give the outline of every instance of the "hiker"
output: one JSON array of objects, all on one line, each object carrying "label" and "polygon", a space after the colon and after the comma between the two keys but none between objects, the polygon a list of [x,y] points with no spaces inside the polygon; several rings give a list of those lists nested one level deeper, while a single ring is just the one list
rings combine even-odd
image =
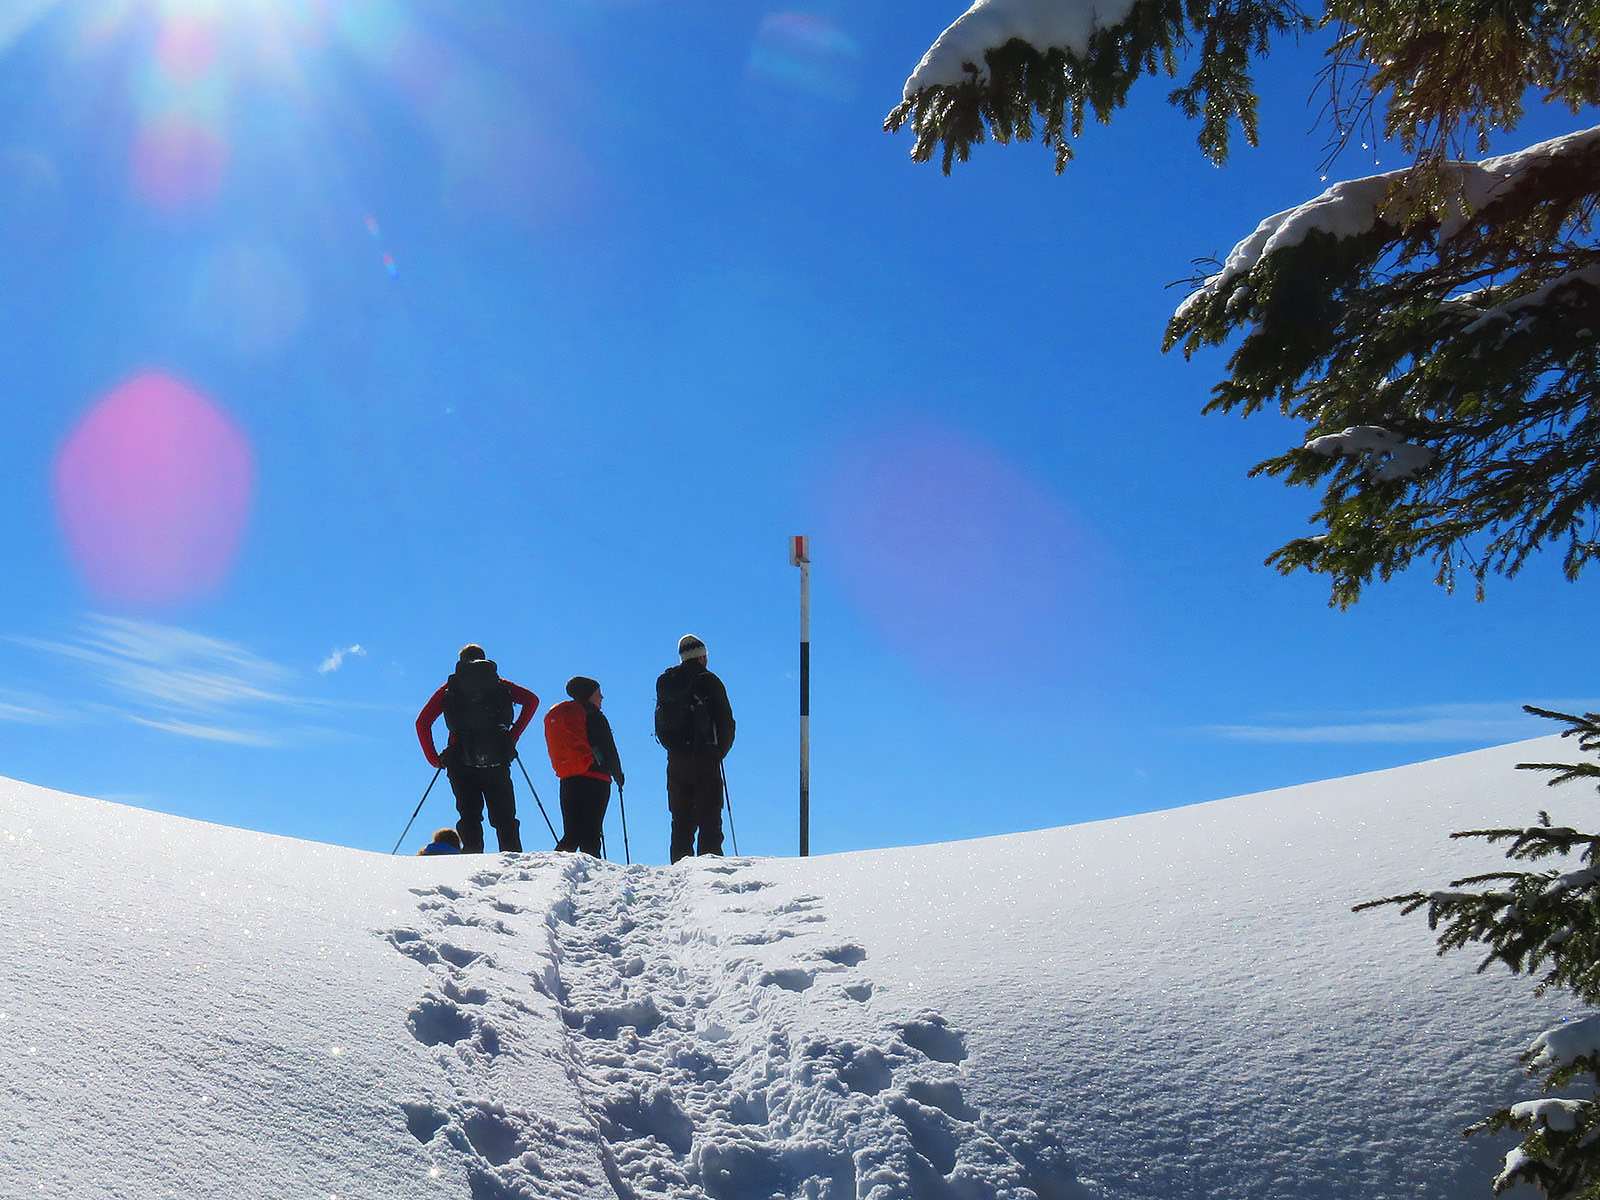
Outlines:
[{"label": "hiker", "polygon": [[443,827],[434,832],[430,843],[417,852],[418,856],[426,856],[461,853],[461,837],[453,827]]},{"label": "hiker", "polygon": [[[417,735],[430,766],[445,768],[456,802],[459,818],[456,825],[464,853],[484,852],[483,820],[485,807],[501,852],[522,850],[509,763],[516,757],[515,745],[540,704],[537,695],[499,676],[496,664],[487,658],[481,645],[469,644],[461,649],[455,672],[431,697],[416,720]],[[443,752],[435,750],[432,727],[438,716],[444,715],[450,736]],[[514,706],[521,706],[513,721]]]},{"label": "hiker", "polygon": [[657,701],[655,713],[656,738],[667,751],[667,793],[671,823],[669,860],[674,863],[690,854],[719,855],[723,852],[722,808],[725,791],[721,762],[732,746],[736,726],[723,682],[707,668],[708,652],[702,640],[687,634],[678,643],[680,664],[660,674],[656,686]]},{"label": "hiker", "polygon": [[552,767],[558,778],[563,834],[555,849],[563,852],[581,851],[602,858],[604,821],[613,778],[620,790],[625,782],[610,723],[601,711],[603,696],[598,681],[578,675],[568,681],[565,690],[570,699],[551,707],[544,720],[545,736]]}]

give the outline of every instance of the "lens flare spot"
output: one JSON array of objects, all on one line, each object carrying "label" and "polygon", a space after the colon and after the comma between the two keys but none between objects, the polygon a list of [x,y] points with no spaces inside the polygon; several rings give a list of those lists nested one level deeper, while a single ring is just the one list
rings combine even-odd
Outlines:
[{"label": "lens flare spot", "polygon": [[183,383],[161,372],[145,372],[123,383],[95,404],[64,444],[54,467],[54,493],[59,522],[69,550],[93,589],[104,599],[142,606],[172,605],[210,593],[226,581],[243,539],[254,493],[255,461],[246,438],[212,402]]},{"label": "lens flare spot", "polygon": [[793,13],[777,13],[764,18],[752,47],[747,68],[751,78],[827,100],[842,101],[851,99],[859,89],[861,50],[855,39],[824,17]]},{"label": "lens flare spot", "polygon": [[192,18],[178,17],[165,24],[157,40],[156,56],[162,67],[173,80],[181,82],[192,82],[200,79],[212,69],[218,59],[218,34],[214,24]]},{"label": "lens flare spot", "polygon": [[196,326],[241,355],[254,358],[267,356],[282,348],[302,327],[307,309],[305,290],[300,275],[276,248],[235,245],[218,248],[198,269],[192,291],[192,313]]},{"label": "lens flare spot", "polygon": [[27,246],[37,247],[43,242],[54,238],[63,230],[67,208],[60,172],[52,159],[32,148],[16,146],[0,150],[0,236]]},{"label": "lens flare spot", "polygon": [[1093,640],[1097,557],[1090,538],[1057,496],[994,451],[954,431],[920,423],[907,428],[882,429],[842,450],[829,479],[825,544],[831,544],[843,585],[868,624],[895,652],[936,672],[948,669],[952,645],[959,647],[964,679],[993,686],[1042,685],[1082,662]]},{"label": "lens flare spot", "polygon": [[149,122],[139,131],[132,149],[131,174],[135,189],[156,208],[173,213],[185,212],[214,201],[219,192],[228,156],[223,140],[208,126],[189,117],[175,114]]}]

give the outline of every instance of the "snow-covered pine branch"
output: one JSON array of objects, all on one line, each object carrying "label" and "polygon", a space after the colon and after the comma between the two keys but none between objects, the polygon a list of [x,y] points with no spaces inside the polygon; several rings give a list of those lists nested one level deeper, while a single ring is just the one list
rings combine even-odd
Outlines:
[{"label": "snow-covered pine branch", "polygon": [[1203,46],[1188,80],[1168,96],[1187,116],[1201,121],[1198,143],[1212,161],[1226,160],[1235,126],[1253,146],[1257,136],[1257,103],[1249,66],[1274,37],[1305,24],[1292,0],[1242,0],[1219,6],[1204,0],[978,0],[940,35],[905,82],[902,102],[886,117],[885,128],[893,132],[909,124],[914,132],[913,159],[927,162],[941,148],[943,171],[968,158],[972,146],[989,138],[1002,143],[1033,140],[1037,120],[1042,143],[1054,149],[1058,173],[1073,156],[1072,140],[1080,134],[1087,114],[1108,122],[1137,80],[1146,75],[1176,76],[1183,53],[1192,43]]},{"label": "snow-covered pine branch", "polygon": [[[1358,905],[1357,910],[1395,904],[1408,914],[1426,905],[1440,955],[1473,943],[1488,947],[1480,972],[1499,962],[1516,974],[1539,975],[1538,990],[1561,989],[1590,1006],[1600,1002],[1600,837],[1553,824],[1542,812],[1538,826],[1464,831],[1451,836],[1513,842],[1506,854],[1513,860],[1579,853],[1583,866],[1564,872],[1497,872],[1452,882],[1448,891],[1416,892]],[[1543,1031],[1521,1057],[1528,1074],[1542,1077],[1544,1092],[1576,1086],[1584,1093],[1578,1097],[1552,1096],[1509,1105],[1466,1129],[1467,1134],[1515,1131],[1520,1139],[1491,1185],[1497,1194],[1517,1184],[1532,1185],[1550,1200],[1590,1200],[1600,1193],[1600,1108],[1592,1100],[1600,1080],[1600,1015],[1589,1015]],[[1592,730],[1595,719],[1530,709],[1567,722],[1569,733]],[[1487,882],[1505,886],[1479,892],[1460,890],[1464,885]]]},{"label": "snow-covered pine branch", "polygon": [[[1507,154],[1469,161],[1459,148],[1516,125],[1530,93],[1581,111],[1600,102],[1600,8],[1585,0],[1544,0],[1483,20],[1476,9],[1400,0],[1388,6],[1333,0],[1308,16],[1293,2],[1154,0],[978,0],[939,36],[908,79],[886,128],[912,127],[919,162],[940,150],[946,172],[979,142],[1043,139],[1062,170],[1088,113],[1109,121],[1141,77],[1189,73],[1168,98],[1200,124],[1200,147],[1215,162],[1226,158],[1235,128],[1254,141],[1257,101],[1250,72],[1283,33],[1320,24],[1334,30],[1323,80],[1333,94],[1328,113],[1361,112],[1415,155],[1405,168],[1331,184],[1321,195],[1263,220],[1180,307],[1167,329],[1167,348],[1232,347],[1208,410],[1252,414],[1271,406],[1305,424],[1298,442],[1254,470],[1323,492],[1310,521],[1320,530],[1280,546],[1266,561],[1286,573],[1305,568],[1330,577],[1332,604],[1353,604],[1365,586],[1423,560],[1446,589],[1465,576],[1481,595],[1489,574],[1515,575],[1539,550],[1559,545],[1561,570],[1571,580],[1600,555],[1600,417],[1590,411],[1600,380],[1600,253],[1592,221],[1600,204],[1600,129],[1583,129]],[[1406,451],[1366,470],[1369,454],[1326,456],[1308,447],[1363,426],[1382,428],[1407,445],[1433,451],[1426,468]]]},{"label": "snow-covered pine branch", "polygon": [[1306,448],[1316,453],[1328,456],[1344,454],[1362,459],[1376,479],[1385,480],[1407,479],[1427,467],[1436,454],[1431,448],[1411,444],[1383,427],[1369,425],[1350,428],[1336,434],[1323,435],[1308,442]]}]

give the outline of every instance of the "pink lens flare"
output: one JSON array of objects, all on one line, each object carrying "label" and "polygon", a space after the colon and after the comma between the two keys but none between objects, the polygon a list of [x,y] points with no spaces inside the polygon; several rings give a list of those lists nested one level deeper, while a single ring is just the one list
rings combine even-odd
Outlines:
[{"label": "pink lens flare", "polygon": [[1053,673],[1082,665],[1096,636],[1100,557],[1090,533],[1054,492],[995,450],[957,431],[916,419],[902,427],[884,426],[840,448],[827,488],[825,537],[847,595],[880,638],[904,658],[935,671],[946,670],[953,654],[961,659],[964,679],[990,685],[1006,677],[1033,686]]},{"label": "pink lens flare", "polygon": [[130,169],[134,187],[154,207],[170,213],[185,213],[215,201],[219,193],[228,157],[227,147],[220,136],[205,124],[195,119],[174,114],[147,124],[140,130],[132,149]]},{"label": "pink lens flare", "polygon": [[218,31],[214,23],[192,18],[178,18],[170,21],[163,26],[156,45],[156,59],[171,80],[181,83],[192,83],[204,77],[217,62],[219,53]]},{"label": "pink lens flare", "polygon": [[64,443],[54,467],[54,493],[60,529],[76,563],[100,599],[144,607],[178,605],[214,591],[226,581],[243,540],[255,489],[255,460],[245,436],[211,401],[179,380],[152,370],[129,379],[96,403]]}]

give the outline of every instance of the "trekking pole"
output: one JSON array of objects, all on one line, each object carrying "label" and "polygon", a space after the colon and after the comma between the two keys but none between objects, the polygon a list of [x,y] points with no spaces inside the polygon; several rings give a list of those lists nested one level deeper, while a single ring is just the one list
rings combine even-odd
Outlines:
[{"label": "trekking pole", "polygon": [[735,856],[739,856],[736,831],[734,826],[733,813],[726,777],[725,768],[719,761],[719,773],[721,777],[724,799],[728,814],[729,830],[732,841]]},{"label": "trekking pole", "polygon": [[552,836],[553,843],[558,843],[560,840],[541,801],[528,773],[519,756],[515,758],[523,774],[531,792]]},{"label": "trekking pole", "polygon": [[631,864],[631,858],[629,849],[624,798],[622,785],[618,783],[618,791],[619,809],[624,839],[625,857],[625,865]]},{"label": "trekking pole", "polygon": [[391,855],[395,854],[415,820],[443,768],[442,766],[437,768],[419,803],[396,843]]}]

